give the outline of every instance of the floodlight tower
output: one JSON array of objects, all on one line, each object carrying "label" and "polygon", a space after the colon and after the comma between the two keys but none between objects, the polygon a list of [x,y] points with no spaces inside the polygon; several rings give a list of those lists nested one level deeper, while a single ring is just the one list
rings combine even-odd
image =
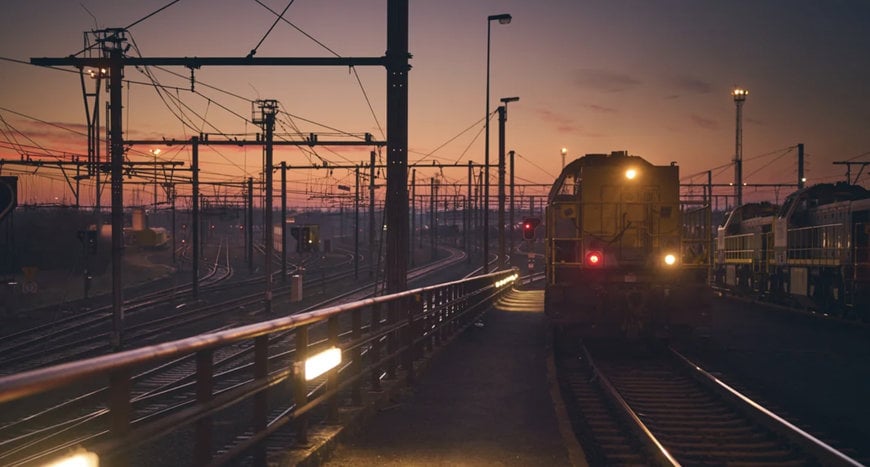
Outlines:
[{"label": "floodlight tower", "polygon": [[742,206],[742,188],[743,184],[742,175],[742,107],[749,93],[748,90],[737,87],[731,92],[736,106],[736,143],[734,163],[735,167],[735,206]]}]

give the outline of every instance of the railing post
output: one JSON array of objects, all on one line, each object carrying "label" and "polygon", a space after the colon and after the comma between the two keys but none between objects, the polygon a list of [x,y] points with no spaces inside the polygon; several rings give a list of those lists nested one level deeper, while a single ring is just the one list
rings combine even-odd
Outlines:
[{"label": "railing post", "polygon": [[[268,377],[268,335],[264,335],[254,338],[254,379],[258,382],[264,382]],[[267,426],[268,406],[268,389],[264,389],[254,396],[253,419],[253,433],[256,434],[265,430]],[[265,444],[261,444],[255,451],[255,465],[266,465],[266,453]]]},{"label": "railing post", "polygon": [[[338,315],[331,315],[328,320],[328,332],[329,336],[328,340],[329,346],[339,348],[339,326]],[[338,423],[338,406],[339,394],[337,393],[328,400],[328,415],[327,419],[329,423]],[[335,367],[328,371],[326,390],[330,391],[339,387],[339,368]]]},{"label": "railing post", "polygon": [[403,364],[406,374],[406,383],[410,385],[414,383],[415,378],[413,361],[418,355],[422,342],[417,342],[418,331],[416,333],[417,325],[423,316],[414,316],[422,314],[423,298],[420,294],[415,294],[411,297],[406,297],[399,302],[404,303],[407,316],[407,319],[403,334]]},{"label": "railing post", "polygon": [[[121,438],[129,432],[132,409],[130,401],[131,385],[130,374],[129,370],[125,368],[112,372],[109,377],[110,391],[109,395],[110,423],[110,435],[116,440]],[[120,452],[112,457],[112,462],[119,465],[127,464],[127,452]]]},{"label": "railing post", "polygon": [[[209,402],[213,396],[213,351],[210,349],[200,351],[196,355],[196,395],[197,403],[201,405]],[[212,455],[212,429],[213,421],[211,415],[198,419],[195,425],[196,434],[194,460],[195,465],[206,465],[211,461]]]},{"label": "railing post", "polygon": [[370,350],[371,374],[371,390],[377,392],[381,391],[381,380],[382,368],[379,362],[381,358],[382,338],[378,336],[381,325],[380,304],[374,304],[371,311],[370,326],[370,331],[372,336],[377,336],[372,341],[372,346]]},{"label": "railing post", "polygon": [[[309,340],[308,325],[304,325],[297,328],[295,335],[296,347],[296,357],[294,377],[294,400],[297,411],[308,402],[307,387],[304,372],[304,364],[307,357]],[[305,446],[308,442],[307,429],[308,415],[304,414],[296,418],[297,426],[297,442]]]},{"label": "railing post", "polygon": [[438,329],[439,317],[441,310],[435,298],[442,295],[444,288],[440,288],[435,291],[427,294],[426,298],[421,305],[425,304],[425,316],[423,333],[428,334],[425,343],[425,348],[427,352],[431,352],[436,344],[440,344],[439,333]]},{"label": "railing post", "polygon": [[[389,357],[386,367],[386,379],[392,379],[396,378],[397,361],[397,353],[399,349],[399,329],[395,329],[387,334],[387,350]],[[387,327],[394,327],[398,321],[398,312],[397,308],[400,304],[398,300],[393,300],[387,303]]]},{"label": "railing post", "polygon": [[362,334],[361,330],[362,324],[362,310],[358,307],[352,311],[352,332],[351,336],[352,340],[355,344],[350,351],[350,357],[352,361],[351,371],[354,378],[354,382],[351,389],[351,401],[354,406],[360,406],[362,402],[361,390],[362,386],[362,375],[361,348],[358,342]]}]

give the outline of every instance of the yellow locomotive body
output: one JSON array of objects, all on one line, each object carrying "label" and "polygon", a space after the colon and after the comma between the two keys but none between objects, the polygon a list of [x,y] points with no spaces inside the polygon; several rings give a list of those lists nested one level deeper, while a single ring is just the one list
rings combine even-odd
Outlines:
[{"label": "yellow locomotive body", "polygon": [[555,324],[574,326],[586,333],[623,335],[668,334],[679,328],[689,329],[703,321],[709,305],[707,279],[708,255],[704,232],[697,242],[690,241],[680,201],[679,169],[677,165],[658,166],[622,151],[609,154],[589,154],[574,161],[565,167],[550,192],[546,214],[546,313]]}]

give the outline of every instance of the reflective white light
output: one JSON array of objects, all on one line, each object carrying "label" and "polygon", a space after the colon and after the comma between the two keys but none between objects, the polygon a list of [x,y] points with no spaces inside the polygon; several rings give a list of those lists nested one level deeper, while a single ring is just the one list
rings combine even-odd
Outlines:
[{"label": "reflective white light", "polygon": [[625,173],[626,178],[631,180],[632,179],[636,178],[637,174],[637,171],[634,169],[627,169]]},{"label": "reflective white light", "polygon": [[671,254],[667,254],[664,258],[664,260],[665,264],[670,265],[668,266],[673,265],[676,263],[676,259],[675,255]]},{"label": "reflective white light", "polygon": [[335,347],[332,347],[305,360],[305,380],[311,380],[323,374],[339,365],[341,362],[341,350]]},{"label": "reflective white light", "polygon": [[97,454],[89,451],[81,451],[67,456],[59,460],[49,464],[47,464],[47,467],[95,467],[99,466],[99,458]]},{"label": "reflective white light", "polygon": [[511,275],[495,282],[495,284],[496,288],[500,288],[506,285],[511,283],[517,279],[519,277],[517,273],[515,273]]}]

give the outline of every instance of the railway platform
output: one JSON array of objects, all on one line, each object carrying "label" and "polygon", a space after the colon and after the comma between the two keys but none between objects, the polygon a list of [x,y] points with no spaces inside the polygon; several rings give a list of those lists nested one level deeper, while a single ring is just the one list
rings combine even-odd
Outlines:
[{"label": "railway platform", "polygon": [[583,465],[583,454],[571,431],[570,423],[562,413],[549,348],[540,290],[512,291],[478,322],[435,356],[417,382],[364,423],[356,432],[343,437],[332,454],[318,453],[328,466],[488,465],[518,466],[535,465]]}]

